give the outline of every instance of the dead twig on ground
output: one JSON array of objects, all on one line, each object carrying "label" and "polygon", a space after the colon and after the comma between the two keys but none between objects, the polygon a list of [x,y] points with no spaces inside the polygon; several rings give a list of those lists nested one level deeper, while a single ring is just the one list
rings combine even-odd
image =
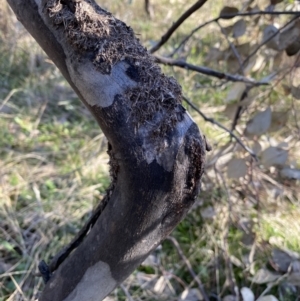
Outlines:
[{"label": "dead twig on ground", "polygon": [[209,299],[204,289],[203,285],[201,281],[197,275],[194,271],[189,261],[185,256],[179,244],[175,238],[170,236],[166,239],[168,240],[173,244],[182,260],[183,260],[189,271],[189,272],[195,281],[198,285],[199,290],[202,296],[204,301],[209,301]]},{"label": "dead twig on ground", "polygon": [[238,301],[240,300],[239,295],[239,289],[237,285],[237,282],[234,275],[232,263],[230,258],[228,242],[229,229],[231,224],[232,209],[231,196],[229,188],[225,179],[223,175],[220,171],[216,169],[215,171],[217,175],[219,175],[220,179],[221,179],[220,183],[222,183],[226,192],[227,198],[228,209],[227,215],[225,221],[224,229],[222,237],[222,248],[224,253],[224,257],[227,268],[226,272],[227,276],[228,277],[226,277],[229,283],[231,291],[235,296],[235,300]]}]

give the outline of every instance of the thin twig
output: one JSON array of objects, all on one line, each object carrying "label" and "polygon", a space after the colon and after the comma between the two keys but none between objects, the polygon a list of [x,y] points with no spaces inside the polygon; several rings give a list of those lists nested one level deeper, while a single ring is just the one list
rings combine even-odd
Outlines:
[{"label": "thin twig", "polygon": [[150,49],[150,53],[154,53],[155,52],[164,44],[168,41],[171,36],[182,23],[191,15],[197,10],[203,6],[203,4],[208,0],[198,0],[195,4],[191,6],[188,10],[183,13],[180,17],[168,30],[161,38],[161,39],[155,46]]},{"label": "thin twig", "polygon": [[216,22],[225,38],[227,41],[227,42],[233,53],[237,59],[240,66],[240,69],[242,69],[242,73],[244,76],[244,72],[243,63],[241,57],[236,48],[234,44],[229,40],[228,36],[224,30],[224,29],[218,21]]},{"label": "thin twig", "polygon": [[200,25],[191,31],[190,34],[185,37],[182,41],[170,55],[170,57],[173,57],[184,44],[198,31],[204,27],[210,24],[218,21],[221,19],[226,19],[233,18],[239,16],[245,16],[266,15],[296,15],[296,17],[299,17],[300,13],[299,11],[295,12],[293,11],[289,12],[283,11],[272,11],[274,12],[268,11],[259,11],[257,12],[250,12],[240,13],[225,15],[220,16],[210,20]]},{"label": "thin twig", "polygon": [[[292,112],[294,119],[296,127],[298,134],[298,138],[300,138],[300,129],[298,121],[297,110],[295,104],[295,99],[296,98],[292,97]],[[297,59],[296,57],[295,63],[290,73],[290,80],[291,84],[293,79],[292,80],[293,69],[296,69],[297,66],[300,61],[300,55],[298,52]]]},{"label": "thin twig", "polygon": [[280,28],[273,34],[257,46],[247,57],[244,61],[242,65],[238,71],[245,67],[246,63],[247,64],[251,57],[252,57],[256,54],[259,49],[270,41],[284,29],[298,18],[299,18],[300,14],[298,11],[298,13],[299,15],[293,18]]},{"label": "thin twig", "polygon": [[222,129],[226,132],[233,138],[234,138],[239,145],[245,150],[256,160],[257,160],[257,157],[255,153],[241,141],[241,139],[235,135],[235,134],[220,123],[213,119],[208,117],[195,106],[189,99],[184,96],[183,97],[183,98],[187,104],[188,103],[205,121],[212,123]]},{"label": "thin twig", "polygon": [[21,91],[20,89],[13,89],[13,91],[12,89],[3,101],[0,106],[0,112],[2,109],[14,94]]},{"label": "thin twig", "polygon": [[186,62],[182,60],[178,60],[170,58],[159,56],[157,55],[153,57],[155,58],[157,63],[160,63],[166,65],[175,66],[189,70],[195,71],[200,73],[203,74],[214,77],[224,80],[235,82],[242,82],[253,85],[254,86],[264,85],[268,85],[268,83],[264,81],[259,82],[249,78],[239,75],[234,75],[214,70],[206,67],[193,65]]},{"label": "thin twig", "polygon": [[271,289],[279,284],[288,277],[288,273],[285,274],[276,279],[276,281],[268,283],[266,288],[259,296],[257,300],[262,299],[264,295],[266,295]]},{"label": "thin twig", "polygon": [[231,289],[232,293],[236,294],[235,295],[235,301],[239,301],[239,292],[236,280],[234,274],[232,264],[229,253],[228,238],[230,225],[231,223],[232,207],[231,196],[229,188],[225,179],[222,173],[218,170],[216,170],[217,173],[220,177],[225,189],[227,195],[228,207],[228,213],[225,222],[223,235],[222,244],[225,260],[227,267],[227,275]]},{"label": "thin twig", "polygon": [[199,30],[204,27],[214,22],[216,22],[216,19],[212,19],[214,20],[210,20],[200,25],[191,31],[190,34],[185,37],[181,42],[174,50],[169,56],[169,57],[173,57],[179,50],[180,49],[181,49],[183,45],[185,45],[188,40]]},{"label": "thin twig", "polygon": [[51,261],[49,265],[50,271],[51,272],[55,271],[58,267],[74,249],[78,247],[84,239],[89,231],[94,225],[105,208],[108,202],[109,197],[106,195],[96,208],[89,219],[75,236],[71,242],[57,254],[54,257]]},{"label": "thin twig", "polygon": [[[238,121],[241,117],[245,110],[245,108],[243,105],[239,105],[241,106],[238,106],[232,123],[231,129],[232,133],[235,129]],[[262,103],[267,100],[271,93],[274,89],[282,80],[287,74],[291,72],[291,70],[293,67],[291,68],[287,68],[287,70],[272,86],[270,84],[269,89],[269,93],[262,99]],[[244,91],[242,96],[239,101],[240,104],[247,96],[249,92],[253,87],[248,86],[245,91]],[[284,70],[281,70],[274,73],[274,77],[278,74]],[[257,99],[261,98],[260,97],[259,94],[256,98]]]},{"label": "thin twig", "polygon": [[209,299],[204,289],[203,285],[201,281],[197,275],[194,271],[189,261],[185,256],[182,251],[179,244],[175,238],[170,236],[166,238],[174,245],[179,255],[182,259],[187,267],[189,271],[189,272],[198,285],[199,290],[204,300],[205,301],[209,301]]},{"label": "thin twig", "polygon": [[[231,129],[232,133],[235,130],[238,123],[238,121],[241,117],[241,116],[245,110],[245,107],[243,105],[239,105],[236,110],[232,124]],[[250,91],[253,87],[254,86],[247,86],[239,100],[239,104],[240,103],[245,99],[247,98]]]},{"label": "thin twig", "polygon": [[54,256],[49,265],[48,265],[42,260],[39,264],[38,268],[40,273],[35,276],[42,276],[46,284],[49,279],[50,279],[51,275],[59,266],[69,255],[72,251],[80,245],[90,230],[94,225],[101,214],[105,208],[108,202],[109,197],[107,194],[102,201],[98,205],[94,211],[89,219],[75,236],[72,241],[59,252]]},{"label": "thin twig", "polygon": [[134,301],[132,297],[126,287],[122,284],[120,286],[121,290],[122,289],[126,296],[128,300],[129,301]]}]

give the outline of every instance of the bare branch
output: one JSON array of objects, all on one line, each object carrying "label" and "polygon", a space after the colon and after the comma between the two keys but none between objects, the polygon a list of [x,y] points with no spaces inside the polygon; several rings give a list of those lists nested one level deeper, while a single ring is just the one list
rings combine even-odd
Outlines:
[{"label": "bare branch", "polygon": [[217,19],[212,19],[214,20],[210,20],[200,25],[191,31],[190,34],[185,37],[182,41],[175,49],[170,55],[170,57],[173,57],[187,42],[197,31],[204,27],[205,27],[210,24],[217,21],[215,20]]},{"label": "bare branch", "polygon": [[250,78],[247,78],[243,76],[239,75],[234,75],[222,72],[217,71],[206,67],[193,65],[186,62],[182,60],[178,60],[170,58],[168,58],[156,55],[155,58],[157,63],[160,63],[166,65],[175,66],[189,70],[195,71],[199,73],[218,78],[224,80],[235,82],[242,82],[253,85],[254,86],[264,85],[268,85],[268,83],[262,81],[258,82]]},{"label": "bare branch", "polygon": [[239,291],[235,277],[233,271],[232,263],[230,258],[229,251],[228,242],[229,230],[232,218],[232,204],[230,191],[228,187],[227,183],[223,175],[220,171],[216,171],[220,177],[225,189],[227,195],[228,205],[228,210],[226,216],[223,234],[222,237],[222,248],[224,253],[224,257],[227,268],[226,272],[227,276],[227,281],[228,281],[231,288],[231,292],[235,295],[235,301],[239,301]]},{"label": "bare branch", "polygon": [[226,132],[230,135],[230,137],[234,138],[239,145],[246,151],[256,160],[257,160],[257,157],[255,153],[241,141],[241,139],[235,135],[235,134],[220,123],[213,119],[208,117],[196,107],[196,105],[191,102],[187,97],[183,96],[183,98],[187,104],[188,103],[205,121],[206,121],[211,123],[217,126]]},{"label": "bare branch", "polygon": [[180,17],[168,30],[161,38],[161,39],[151,50],[150,48],[150,53],[154,53],[155,52],[164,44],[168,41],[171,36],[182,23],[191,15],[197,10],[203,6],[203,4],[208,0],[198,0],[195,4],[191,6],[188,10],[183,13]]},{"label": "bare branch", "polygon": [[256,12],[250,12],[240,13],[225,15],[220,16],[210,20],[200,25],[191,31],[189,35],[188,34],[169,56],[173,57],[182,47],[182,46],[186,44],[186,43],[196,32],[210,24],[219,21],[220,19],[224,19],[233,18],[239,16],[246,16],[267,15],[297,15],[295,16],[299,17],[300,13],[299,11],[296,12],[292,11],[288,12],[284,11],[272,11],[274,12],[268,11],[260,11]]},{"label": "bare branch", "polygon": [[[242,114],[245,110],[245,107],[241,105],[242,106],[238,106],[236,111],[234,117],[231,128],[232,133],[234,131],[237,125],[238,121],[240,118]],[[254,87],[248,86],[243,93],[239,100],[239,104],[240,103],[246,98],[247,98],[249,91]]]}]

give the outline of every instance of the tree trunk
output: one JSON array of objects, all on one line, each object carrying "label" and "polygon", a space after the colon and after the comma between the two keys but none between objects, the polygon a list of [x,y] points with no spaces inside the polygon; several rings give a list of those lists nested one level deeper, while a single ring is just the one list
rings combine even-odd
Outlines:
[{"label": "tree trunk", "polygon": [[166,237],[185,215],[193,203],[199,191],[204,165],[206,144],[196,125],[181,104],[181,88],[173,78],[165,76],[144,47],[140,45],[131,28],[101,8],[92,0],[7,0],[18,18],[60,70],[69,83],[96,119],[108,140],[112,182],[106,198],[107,205],[82,243],[63,261],[47,283],[39,299],[41,301],[102,300],[136,268],[161,242]]}]

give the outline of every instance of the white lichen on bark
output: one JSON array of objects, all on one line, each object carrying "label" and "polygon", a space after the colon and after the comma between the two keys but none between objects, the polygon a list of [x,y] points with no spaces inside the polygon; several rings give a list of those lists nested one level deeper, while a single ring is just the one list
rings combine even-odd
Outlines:
[{"label": "white lichen on bark", "polygon": [[91,61],[87,60],[75,63],[68,60],[66,62],[70,76],[72,80],[89,105],[91,106],[108,107],[114,102],[116,95],[123,95],[127,89],[135,87],[137,83],[133,81],[125,74],[128,64],[122,60],[112,67],[110,74],[103,74],[98,71]]},{"label": "white lichen on bark", "polygon": [[70,294],[62,301],[101,301],[116,287],[117,283],[113,277],[112,277],[109,265],[103,262],[99,261],[98,263],[91,267],[87,269],[84,275],[81,280]]}]

